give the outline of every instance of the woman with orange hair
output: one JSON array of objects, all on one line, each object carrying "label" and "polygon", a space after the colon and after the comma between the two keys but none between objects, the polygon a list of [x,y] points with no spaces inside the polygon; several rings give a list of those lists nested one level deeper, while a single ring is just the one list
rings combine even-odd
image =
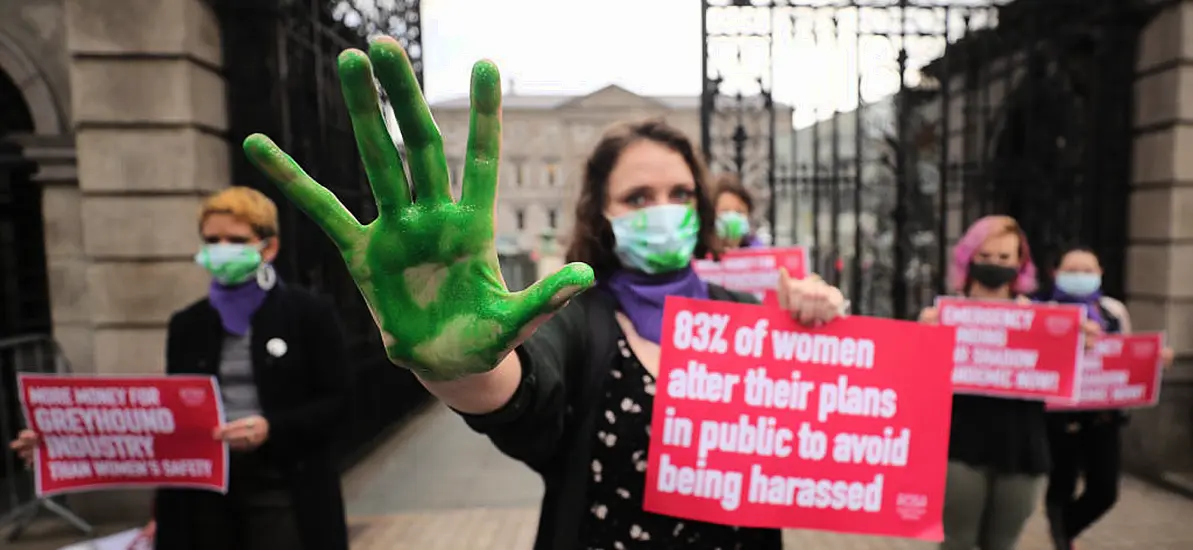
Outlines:
[{"label": "woman with orange hair", "polygon": [[[940,549],[948,550],[1013,550],[1039,498],[1050,466],[1044,402],[966,395],[954,395],[943,520],[945,537]],[[1024,296],[1037,288],[1036,273],[1025,235],[1015,220],[1005,216],[988,216],[974,223],[954,248],[950,279],[952,290],[972,299],[1025,300]],[[937,308],[930,307],[921,312],[920,322],[935,324],[938,320]]]},{"label": "woman with orange hair", "polygon": [[[331,447],[349,386],[344,371],[345,346],[337,315],[331,303],[303,290],[280,283],[271,264],[279,250],[277,207],[267,196],[247,187],[231,187],[206,199],[197,221],[203,244],[194,260],[213,277],[207,296],[173,315],[167,328],[166,374],[213,375],[218,377],[227,423],[211,434],[231,446],[228,494],[186,489],[158,489],[155,501],[155,521],[144,530],[159,550],[348,550],[347,531],[340,482]],[[26,430],[12,446],[29,458],[38,437]]]},{"label": "woman with orange hair", "polygon": [[271,264],[279,250],[277,209],[274,203],[258,191],[245,187],[231,187],[209,198],[201,209],[198,228],[204,244],[194,259],[213,276],[207,297],[172,316],[167,337],[167,373],[218,375],[228,423],[213,433],[232,447],[228,495],[177,489],[160,489],[156,501],[156,549],[274,549],[347,550],[347,530],[340,483],[331,446],[347,400],[348,380],[344,373],[345,345],[339,319],[331,302],[306,291],[280,283]]}]

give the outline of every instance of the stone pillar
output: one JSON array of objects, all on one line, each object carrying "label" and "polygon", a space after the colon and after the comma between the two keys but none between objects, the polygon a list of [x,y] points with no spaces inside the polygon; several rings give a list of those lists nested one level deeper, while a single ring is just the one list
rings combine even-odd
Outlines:
[{"label": "stone pillar", "polygon": [[[67,41],[70,58],[73,121],[76,134],[80,212],[83,252],[87,259],[86,284],[94,351],[92,363],[96,374],[163,372],[165,329],[169,314],[204,294],[207,277],[190,261],[197,244],[195,215],[204,194],[227,185],[229,174],[224,83],[221,74],[220,28],[213,9],[201,0],[105,0],[66,0]],[[92,518],[145,516],[149,512],[145,500],[119,499],[128,506],[112,506],[111,494],[75,499],[76,507]]]},{"label": "stone pillar", "polygon": [[1166,8],[1145,27],[1140,39],[1135,92],[1135,125],[1127,277],[1128,304],[1136,332],[1165,330],[1178,358],[1177,365],[1165,374],[1159,407],[1136,412],[1126,434],[1124,449],[1129,466],[1137,472],[1174,481],[1193,471],[1193,361],[1193,293],[1193,154],[1193,38],[1193,2],[1185,1]]}]

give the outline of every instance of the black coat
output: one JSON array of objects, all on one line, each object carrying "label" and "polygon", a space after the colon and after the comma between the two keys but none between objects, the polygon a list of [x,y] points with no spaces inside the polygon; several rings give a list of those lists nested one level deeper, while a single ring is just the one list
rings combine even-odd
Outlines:
[{"label": "black coat", "polygon": [[[307,550],[348,550],[347,529],[339,476],[332,448],[335,429],[341,424],[350,384],[345,363],[346,353],[342,329],[332,303],[302,289],[280,285],[273,288],[251,320],[251,345],[252,367],[263,415],[269,423],[269,440],[256,451],[283,476]],[[206,298],[172,315],[167,332],[167,374],[218,375],[222,342],[225,335],[218,313]],[[192,538],[194,510],[211,507],[200,506],[204,499],[225,498],[217,493],[184,489],[158,489],[155,503],[158,550],[190,550]],[[278,337],[289,345],[286,353],[277,358],[266,351],[266,342]]]},{"label": "black coat", "polygon": [[[577,548],[580,525],[589,507],[586,493],[590,479],[591,443],[600,409],[597,404],[605,376],[615,360],[617,327],[613,299],[599,288],[580,294],[544,324],[516,350],[522,366],[521,384],[507,403],[496,411],[483,415],[460,414],[472,429],[488,436],[503,453],[526,464],[542,477],[545,489],[534,550],[559,550]],[[752,296],[709,284],[709,299],[746,303],[758,303]],[[770,529],[768,545],[758,550],[781,548],[781,531]]]}]

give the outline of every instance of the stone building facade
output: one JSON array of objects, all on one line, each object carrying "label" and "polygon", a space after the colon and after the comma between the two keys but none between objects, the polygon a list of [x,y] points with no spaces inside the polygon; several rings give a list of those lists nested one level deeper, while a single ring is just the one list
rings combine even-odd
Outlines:
[{"label": "stone building facade", "polygon": [[[203,293],[207,279],[190,260],[197,244],[195,212],[206,193],[231,185],[229,162],[240,136],[228,135],[219,23],[213,10],[204,0],[8,0],[0,4],[0,68],[21,101],[0,108],[28,113],[28,128],[3,128],[2,139],[20,146],[20,156],[36,170],[26,183],[40,187],[51,329],[78,373],[161,373],[167,315]],[[1193,280],[1186,275],[1193,266],[1193,157],[1187,154],[1193,146],[1193,1],[1175,2],[1150,21],[1140,39],[1136,74],[1133,167],[1125,268],[1128,303],[1139,330],[1165,329],[1183,361],[1166,376],[1161,407],[1137,413],[1129,447],[1133,462],[1155,472],[1193,472],[1193,368],[1185,359],[1193,357]],[[506,99],[506,149],[498,226],[516,246],[536,247],[546,232],[565,233],[570,222],[570,193],[574,193],[584,155],[605,126],[620,119],[663,114],[693,136],[700,135],[696,98],[647,98],[611,86],[584,97]],[[465,142],[466,112],[459,103],[447,102],[434,106],[457,176]],[[120,507],[105,498],[102,507],[78,498],[83,514],[93,519],[145,514],[144,501]]]},{"label": "stone building facade", "polygon": [[[503,100],[503,145],[497,223],[500,243],[507,249],[538,250],[545,244],[549,255],[557,239],[567,234],[571,226],[573,197],[577,193],[586,156],[605,128],[618,121],[658,116],[664,118],[694,137],[699,135],[699,97],[644,97],[617,86],[609,86],[585,95],[507,95]],[[448,147],[448,160],[454,183],[461,181],[464,150],[468,133],[469,103],[467,97],[434,103],[430,106]]]},{"label": "stone building facade", "polygon": [[1166,330],[1170,341],[1181,361],[1165,375],[1160,407],[1136,413],[1125,446],[1129,460],[1138,468],[1193,489],[1193,364],[1193,284],[1188,274],[1193,268],[1193,157],[1189,153],[1193,148],[1193,2],[1176,2],[1149,23],[1140,39],[1136,65],[1133,167],[1130,184],[1126,281],[1127,303],[1138,330]]},{"label": "stone building facade", "polygon": [[[699,146],[700,126],[699,96],[643,96],[612,84],[585,95],[528,95],[508,94],[503,99],[503,145],[497,220],[498,240],[505,248],[535,251],[547,256],[559,253],[570,233],[575,198],[578,194],[586,158],[604,131],[616,122],[661,117],[684,132]],[[459,98],[431,104],[431,109],[448,145],[449,165],[455,182],[461,181],[464,149],[468,128],[468,98]],[[755,179],[747,182],[760,200],[757,213],[765,212],[766,189],[764,180]],[[777,120],[790,119],[791,109],[779,106],[775,114]],[[757,113],[753,126],[762,126],[764,113]]]},{"label": "stone building facade", "polygon": [[[197,244],[195,215],[204,194],[229,185],[224,89],[221,74],[220,30],[212,8],[200,0],[90,2],[82,0],[16,0],[0,4],[0,68],[20,91],[34,128],[4,137],[22,145],[24,158],[36,165],[30,184],[43,188],[42,208],[52,331],[77,373],[159,373],[163,371],[165,324],[170,313],[203,294],[207,278],[190,260]],[[87,499],[79,499],[86,515],[101,519],[110,515],[144,515],[147,510],[137,498],[133,507],[88,505]]]}]

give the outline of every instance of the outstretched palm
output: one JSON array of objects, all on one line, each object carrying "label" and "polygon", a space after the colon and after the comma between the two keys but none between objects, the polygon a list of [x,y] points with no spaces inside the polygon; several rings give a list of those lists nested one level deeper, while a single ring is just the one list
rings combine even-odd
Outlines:
[{"label": "outstretched palm", "polygon": [[[431,116],[405,52],[393,38],[374,39],[367,53],[348,49],[339,58],[340,77],[356,140],[378,207],[378,218],[362,226],[334,195],[312,179],[267,137],[256,133],[245,140],[244,148],[250,160],[282,189],[290,199],[319,225],[339,248],[380,329],[391,362],[411,369],[425,380],[450,380],[490,370],[527,335],[534,321],[554,312],[575,294],[593,285],[593,271],[585,264],[570,264],[522,292],[509,293],[501,277],[494,245],[494,214],[500,146],[500,75],[492,62],[477,62],[472,75],[470,132],[461,200],[455,202],[451,195],[441,136]],[[373,79],[375,67],[377,78],[388,93],[407,149],[407,160],[417,202],[413,201],[401,159],[385,125]]]}]

